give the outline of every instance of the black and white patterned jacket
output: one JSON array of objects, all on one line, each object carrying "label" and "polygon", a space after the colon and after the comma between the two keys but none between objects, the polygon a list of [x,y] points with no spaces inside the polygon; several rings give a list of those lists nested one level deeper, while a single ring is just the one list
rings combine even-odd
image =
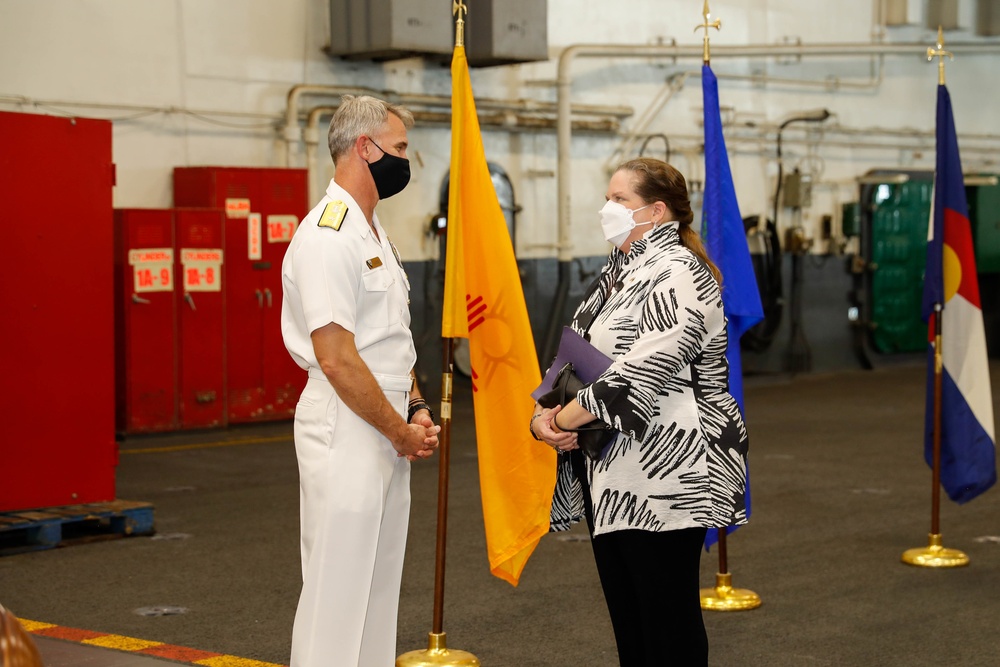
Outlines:
[{"label": "black and white patterned jacket", "polygon": [[[676,222],[659,226],[631,244],[628,255],[615,248],[601,274],[576,311],[571,326],[614,361],[610,368],[576,397],[581,406],[622,432],[599,461],[587,461],[595,516],[595,534],[627,529],[662,531],[700,526],[719,527],[746,523],[745,482],[748,439],[738,405],[728,391],[727,336],[720,289],[707,267],[681,244]],[[565,530],[583,515],[582,494],[567,457],[560,457],[551,521],[552,531]]]}]

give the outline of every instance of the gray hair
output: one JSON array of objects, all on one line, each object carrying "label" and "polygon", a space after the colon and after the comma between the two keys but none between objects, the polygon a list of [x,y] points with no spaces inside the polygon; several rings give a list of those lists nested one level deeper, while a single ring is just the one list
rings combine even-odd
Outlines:
[{"label": "gray hair", "polygon": [[361,135],[370,136],[379,132],[388,120],[389,112],[398,117],[407,129],[413,127],[414,121],[412,113],[404,107],[386,102],[370,96],[362,96],[344,95],[340,104],[331,120],[328,136],[328,143],[331,155],[335,163],[355,142]]}]

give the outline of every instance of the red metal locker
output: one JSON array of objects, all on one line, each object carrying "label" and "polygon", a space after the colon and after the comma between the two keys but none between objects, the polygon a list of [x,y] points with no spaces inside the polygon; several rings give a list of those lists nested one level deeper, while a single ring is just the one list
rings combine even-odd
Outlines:
[{"label": "red metal locker", "polygon": [[179,326],[179,396],[180,426],[185,429],[221,427],[227,424],[226,409],[224,337],[224,293],[222,287],[225,283],[224,224],[223,212],[218,209],[175,209],[176,263],[180,283],[176,292]]},{"label": "red metal locker", "polygon": [[124,434],[170,431],[178,428],[176,318],[173,212],[168,209],[119,209],[114,211],[115,227],[116,338],[116,382],[117,430]]},{"label": "red metal locker", "polygon": [[0,332],[0,362],[3,399],[0,405],[0,459],[3,463],[0,485],[0,511],[6,511],[112,500],[115,496],[115,411],[113,174],[111,122],[0,112],[0,200],[3,206],[2,224],[6,254],[0,265],[0,310],[5,316]]},{"label": "red metal locker", "polygon": [[302,371],[292,361],[284,347],[280,332],[281,289],[280,268],[289,233],[307,211],[307,171],[298,169],[261,168],[190,167],[174,169],[174,196],[176,206],[206,206],[223,208],[226,212],[225,252],[226,262],[226,374],[228,417],[230,423],[289,418],[293,415],[295,403],[305,381]]},{"label": "red metal locker", "polygon": [[305,383],[302,370],[293,361],[285,348],[280,328],[281,301],[282,297],[281,266],[286,249],[299,222],[309,211],[307,173],[303,170],[271,170],[263,175],[265,180],[262,184],[264,200],[261,205],[263,229],[262,236],[262,260],[272,268],[260,274],[265,298],[265,309],[263,315],[263,350],[280,350],[282,354],[267,354],[262,358],[264,385],[268,391],[268,399],[274,406],[275,413],[293,417],[294,409]]}]

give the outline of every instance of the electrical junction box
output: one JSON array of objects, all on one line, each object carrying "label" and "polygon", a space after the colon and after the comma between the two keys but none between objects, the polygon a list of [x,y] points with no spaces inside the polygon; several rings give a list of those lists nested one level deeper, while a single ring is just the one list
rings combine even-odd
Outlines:
[{"label": "electrical junction box", "polygon": [[802,173],[797,169],[784,177],[782,197],[782,202],[785,207],[796,208],[808,208],[811,204],[811,195],[812,179],[811,175]]},{"label": "electrical junction box", "polygon": [[433,55],[443,60],[449,58],[453,49],[453,21],[450,2],[439,0],[330,0],[330,42],[328,53],[333,56],[355,59],[389,60],[422,55]]}]

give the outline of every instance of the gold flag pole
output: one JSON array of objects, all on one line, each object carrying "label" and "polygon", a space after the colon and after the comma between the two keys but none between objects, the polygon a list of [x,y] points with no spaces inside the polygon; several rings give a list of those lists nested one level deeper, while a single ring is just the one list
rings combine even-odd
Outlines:
[{"label": "gold flag pole", "polygon": [[[931,531],[928,536],[928,546],[904,550],[902,561],[908,565],[915,565],[919,567],[959,567],[969,564],[969,557],[957,549],[946,549],[941,538],[941,385],[944,368],[944,363],[941,358],[941,315],[944,308],[941,303],[934,303],[934,388],[932,446],[931,479]],[[927,47],[927,61],[938,59],[938,85],[944,86],[944,56],[955,59],[954,54],[944,49],[944,31],[938,25],[938,35],[937,48]]]},{"label": "gold flag pole", "polygon": [[[761,597],[751,590],[732,587],[732,575],[728,572],[727,553],[727,527],[718,528],[719,571],[716,575],[716,584],[714,588],[704,588],[700,590],[701,608],[706,610],[721,611],[737,611],[754,609],[762,605]],[[705,0],[703,7],[703,23],[695,27],[695,32],[700,29],[704,31],[703,64],[710,65],[710,45],[709,28],[720,30],[722,19],[711,20],[708,0]]]},{"label": "gold flag pole", "polygon": [[[407,652],[396,659],[395,667],[480,667],[481,663],[475,655],[458,649],[448,649],[446,645],[446,634],[443,630],[443,613],[449,474],[453,376],[454,338],[443,338],[442,373],[442,390],[440,416],[439,453],[439,477],[433,623],[427,649]],[[453,0],[453,13],[456,17],[456,47],[464,46],[464,14],[469,11],[462,0]]]},{"label": "gold flag pole", "polygon": [[945,50],[944,49],[943,29],[939,25],[936,48],[927,47],[927,60],[929,61],[938,56],[938,60],[939,85],[945,85],[945,70],[944,57],[947,56],[954,60],[953,53]]},{"label": "gold flag pole", "polygon": [[709,28],[714,28],[719,31],[721,27],[721,19],[710,20],[711,17],[708,0],[705,0],[703,7],[703,14],[704,22],[695,27],[694,31],[696,32],[700,29],[704,29],[703,48],[703,64],[710,64],[710,47]]},{"label": "gold flag pole", "polygon": [[[934,303],[934,381],[932,441],[932,504],[931,527],[928,547],[906,549],[901,558],[902,562],[914,566],[938,568],[966,566],[969,562],[969,558],[964,552],[944,547],[940,530],[940,479],[941,455],[942,389],[943,368],[942,353],[942,315],[943,307],[941,303]],[[938,85],[945,85],[945,72],[944,59],[946,55],[953,59],[953,54],[944,49],[943,29],[939,25],[936,48],[927,47],[927,56],[928,62],[938,57]]]}]

